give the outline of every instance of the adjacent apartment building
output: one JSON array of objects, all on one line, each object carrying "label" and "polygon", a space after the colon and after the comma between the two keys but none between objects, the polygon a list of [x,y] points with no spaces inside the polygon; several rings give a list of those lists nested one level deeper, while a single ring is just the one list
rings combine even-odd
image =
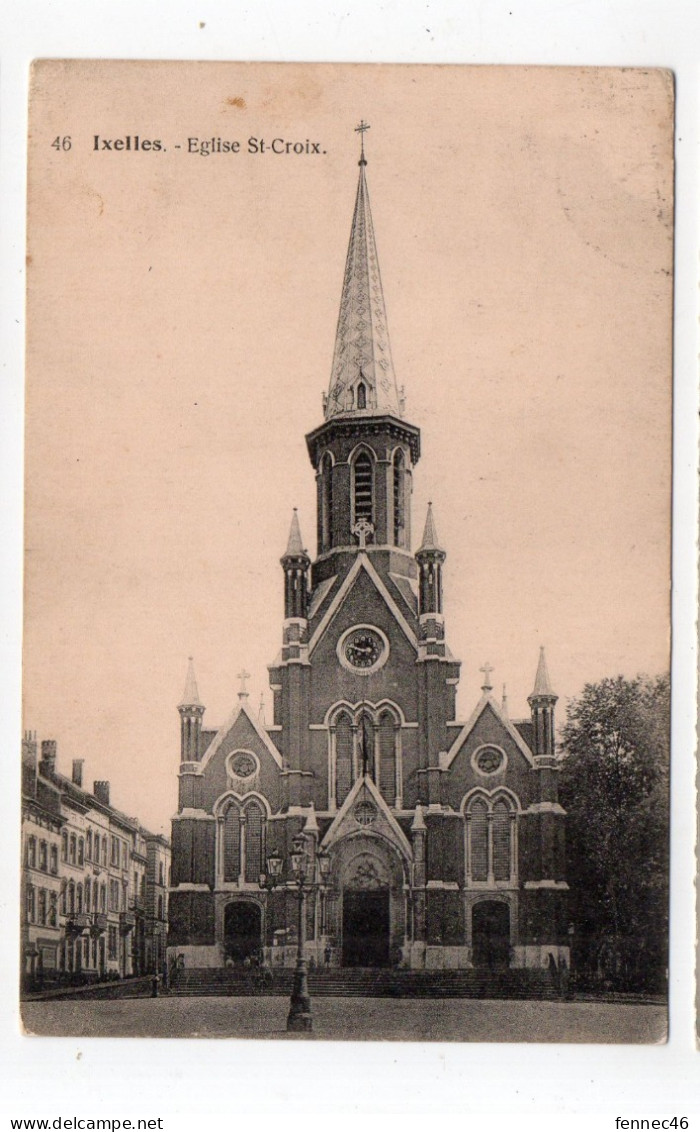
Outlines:
[{"label": "adjacent apartment building", "polygon": [[83,759],[73,760],[71,777],[64,776],[57,767],[57,742],[42,740],[40,752],[35,733],[27,732],[22,745],[22,978],[25,989],[55,983],[80,983],[133,976],[162,970],[164,964],[170,858],[170,841],[143,828],[136,819],[125,814],[111,804],[109,781],[95,781],[91,792],[83,786]]}]

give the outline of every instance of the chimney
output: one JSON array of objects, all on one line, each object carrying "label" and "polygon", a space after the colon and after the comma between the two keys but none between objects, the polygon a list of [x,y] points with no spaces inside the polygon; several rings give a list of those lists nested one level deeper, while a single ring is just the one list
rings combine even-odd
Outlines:
[{"label": "chimney", "polygon": [[24,794],[29,795],[36,795],[37,762],[37,750],[36,733],[29,731],[25,731],[22,743],[22,789]]},{"label": "chimney", "polygon": [[74,759],[72,763],[72,782],[79,787],[82,787],[83,779],[83,769],[84,759]]},{"label": "chimney", "polygon": [[93,790],[94,797],[101,803],[108,806],[110,803],[110,785],[109,781],[103,780],[94,781]]},{"label": "chimney", "polygon": [[54,740],[43,740],[41,743],[41,764],[40,768],[43,772],[54,773],[56,769],[57,747],[57,742]]}]

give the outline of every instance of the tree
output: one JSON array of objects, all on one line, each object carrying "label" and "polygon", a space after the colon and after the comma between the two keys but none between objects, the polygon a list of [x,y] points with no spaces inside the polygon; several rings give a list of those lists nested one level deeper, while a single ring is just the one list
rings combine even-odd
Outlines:
[{"label": "tree", "polygon": [[585,686],[580,697],[569,703],[562,739],[563,758],[560,791],[562,804],[567,811],[567,869],[571,895],[571,914],[575,930],[575,963],[580,976],[587,981],[620,989],[661,989],[665,986],[668,932],[670,688],[668,677],[626,679],[620,676]]}]

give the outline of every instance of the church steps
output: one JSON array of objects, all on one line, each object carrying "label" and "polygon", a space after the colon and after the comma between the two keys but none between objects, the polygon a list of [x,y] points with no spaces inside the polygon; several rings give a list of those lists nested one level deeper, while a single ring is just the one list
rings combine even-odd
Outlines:
[{"label": "church steps", "polygon": [[[313,971],[307,976],[310,996],[439,998],[456,997],[489,998],[559,998],[546,972],[514,970],[495,972],[474,970],[426,971],[404,971],[373,969],[344,968],[327,971]],[[292,992],[293,970],[275,971],[271,982],[261,987],[259,976],[252,972],[210,969],[202,968],[181,972],[169,993],[176,996],[214,996],[287,995]]]}]

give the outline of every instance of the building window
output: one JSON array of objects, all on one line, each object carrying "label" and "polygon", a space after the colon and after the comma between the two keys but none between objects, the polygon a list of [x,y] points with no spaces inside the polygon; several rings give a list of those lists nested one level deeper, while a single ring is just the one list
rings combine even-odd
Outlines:
[{"label": "building window", "polygon": [[99,892],[99,910],[102,914],[106,912],[106,888],[105,884],[101,884]]},{"label": "building window", "polygon": [[357,704],[352,715],[348,709],[343,709],[334,717],[329,730],[329,802],[337,807],[343,803],[356,779],[363,775],[369,776],[377,785],[388,804],[393,807],[401,804],[402,792],[402,769],[400,716],[397,711],[385,708],[378,714]]},{"label": "building window", "polygon": [[223,819],[221,833],[223,844],[220,849],[223,854],[223,880],[233,882],[243,880],[252,884],[257,884],[260,874],[264,871],[265,853],[266,819],[265,811],[261,803],[253,799],[242,808],[234,801],[229,804]]},{"label": "building window", "polygon": [[108,931],[108,958],[112,960],[117,959],[117,931],[115,926],[109,926]]},{"label": "building window", "polygon": [[89,862],[92,858],[92,849],[93,837],[92,832],[90,829],[87,834],[86,845],[86,858]]},{"label": "building window", "polygon": [[394,454],[393,465],[393,527],[394,545],[401,547],[405,545],[404,532],[405,517],[404,496],[405,474],[404,466],[405,462],[403,452],[399,450]]},{"label": "building window", "polygon": [[76,912],[80,915],[83,911],[83,889],[80,883],[76,887]]},{"label": "building window", "polygon": [[29,836],[27,843],[27,866],[30,868],[36,868],[36,838],[33,836]]},{"label": "building window", "polygon": [[76,863],[77,853],[77,839],[75,834],[70,835],[69,848],[69,861],[72,865]]},{"label": "building window", "polygon": [[251,802],[245,807],[246,827],[245,860],[245,880],[250,883],[257,883],[261,873],[265,871],[264,856],[264,825],[265,815],[262,805],[256,802]]},{"label": "building window", "polygon": [[73,881],[71,880],[68,885],[68,914],[71,915],[75,913],[75,886]]},{"label": "building window", "polygon": [[44,872],[48,871],[48,849],[47,842],[42,840],[39,845],[39,869]]},{"label": "building window", "polygon": [[48,925],[52,927],[57,927],[57,893],[51,891],[49,898]]},{"label": "building window", "polygon": [[84,966],[87,967],[89,966],[89,962],[90,954],[89,956],[90,940],[86,935],[83,940],[83,952]]},{"label": "building window", "polygon": [[107,856],[108,852],[107,847],[107,839],[106,835],[102,837],[102,864],[105,865],[107,864]]},{"label": "building window", "polygon": [[333,497],[333,462],[330,454],[326,452],[321,463],[321,514],[322,520],[321,524],[322,532],[321,536],[322,548],[327,551],[332,545]]},{"label": "building window", "polygon": [[140,892],[141,900],[145,902],[146,887],[145,874],[141,875],[140,888]]},{"label": "building window", "polygon": [[52,845],[50,849],[50,873],[57,876],[58,870],[58,849],[56,845]]},{"label": "building window", "polygon": [[111,836],[111,867],[119,867],[119,843],[115,836]]},{"label": "building window", "polygon": [[161,886],[164,885],[164,867],[162,861],[159,864],[159,883]]},{"label": "building window", "polygon": [[67,913],[67,885],[63,881],[63,886],[61,892],[61,914],[65,916]]},{"label": "building window", "polygon": [[466,870],[468,882],[495,885],[499,883],[512,883],[516,880],[517,864],[517,812],[510,798],[504,794],[495,797],[478,795],[469,802],[465,814],[465,846],[467,866]]},{"label": "building window", "polygon": [[47,917],[47,894],[45,889],[40,889],[38,893],[38,923],[43,926],[46,925]]},{"label": "building window", "polygon": [[33,886],[28,885],[26,891],[26,915],[29,923],[34,923],[36,910],[35,895],[35,890]]},{"label": "building window", "polygon": [[357,388],[357,406],[358,410],[365,409],[367,405],[366,387],[364,383],[360,382]]},{"label": "building window", "polygon": [[78,864],[80,865],[84,864],[84,842],[83,838],[80,838],[78,844]]},{"label": "building window", "polygon": [[163,920],[163,896],[159,894],[158,898],[157,909],[157,917],[159,920]]},{"label": "building window", "polygon": [[66,832],[63,832],[61,838],[61,859],[66,862],[68,855],[68,837]]},{"label": "building window", "polygon": [[128,867],[128,857],[127,846],[124,841],[122,844],[122,869],[126,870]]},{"label": "building window", "polygon": [[85,911],[90,913],[91,907],[91,883],[90,879],[86,879],[84,889]]},{"label": "building window", "polygon": [[365,452],[360,452],[354,461],[353,472],[354,518],[354,524],[363,519],[371,523],[373,516],[373,465],[370,456]]},{"label": "building window", "polygon": [[110,880],[109,885],[109,908],[110,912],[119,912],[119,886],[118,882],[114,880]]}]

